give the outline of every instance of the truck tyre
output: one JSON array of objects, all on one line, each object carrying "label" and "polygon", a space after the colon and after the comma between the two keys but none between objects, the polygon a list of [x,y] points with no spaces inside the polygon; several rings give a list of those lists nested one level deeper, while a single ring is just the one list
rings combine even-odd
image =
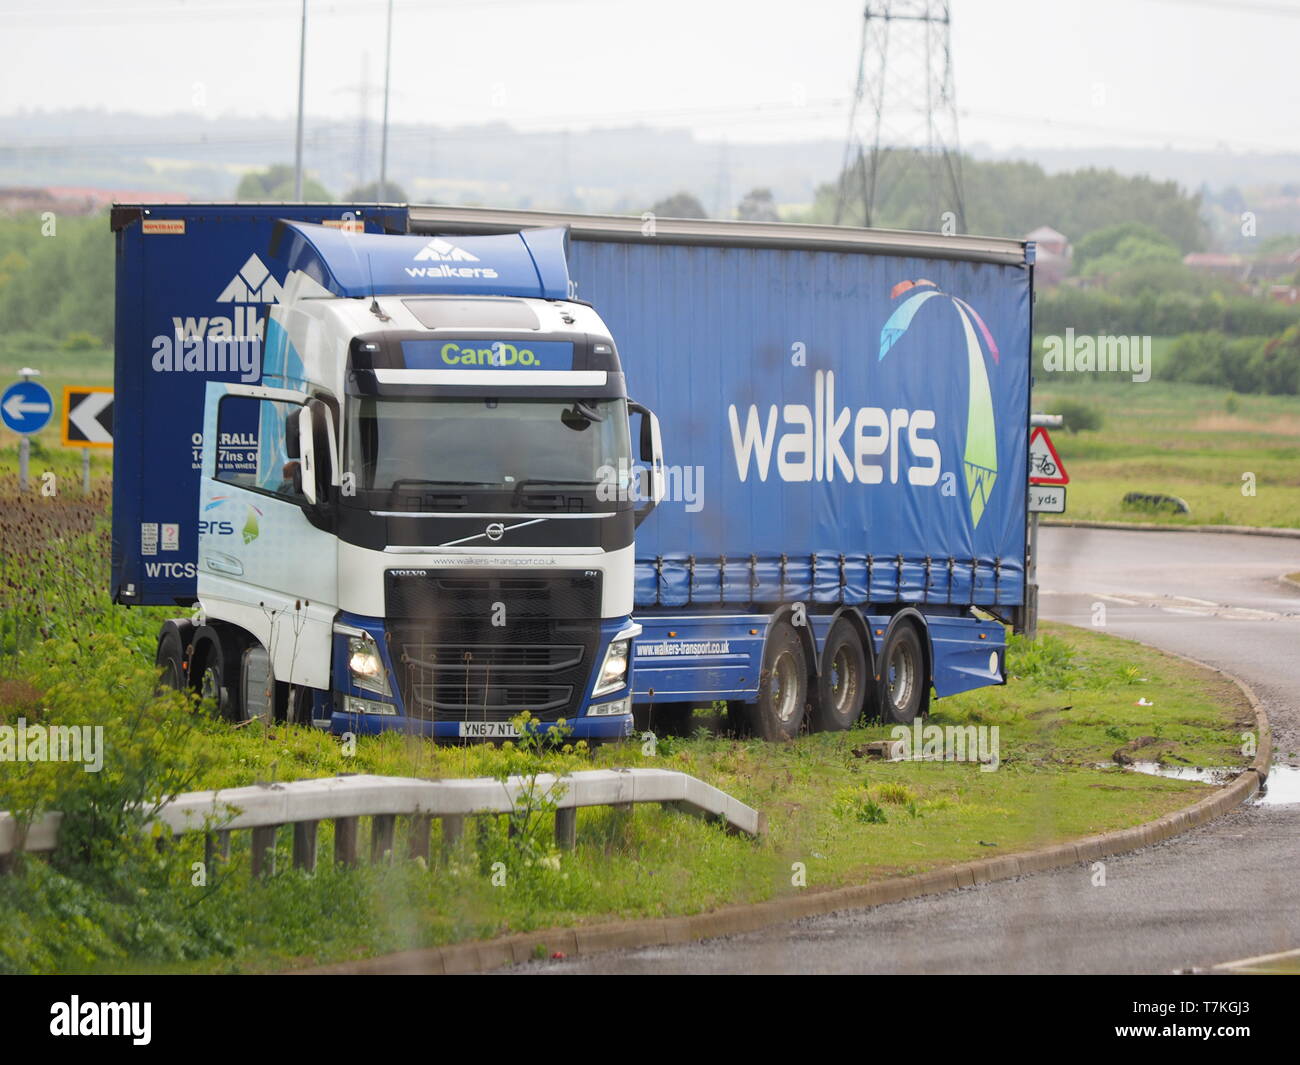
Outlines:
[{"label": "truck tyre", "polygon": [[213,699],[219,717],[236,722],[244,720],[240,691],[242,650],[237,641],[224,630],[210,626],[203,626],[196,634],[194,640],[194,661],[198,667],[191,671],[191,683],[202,699]]},{"label": "truck tyre", "polygon": [[848,620],[841,618],[834,623],[827,637],[822,656],[822,668],[817,683],[818,696],[814,711],[814,723],[819,731],[840,731],[850,729],[861,716],[872,682],[867,671],[867,659],[858,630]]},{"label": "truck tyre", "polygon": [[880,701],[885,722],[895,724],[912,724],[922,705],[925,690],[929,683],[925,668],[925,659],[920,637],[914,625],[907,623],[897,625],[887,637],[881,656],[879,681]]},{"label": "truck tyre", "polygon": [[803,644],[789,623],[780,620],[773,627],[767,638],[761,675],[758,701],[754,706],[754,729],[761,737],[770,741],[794,739],[799,733],[804,720],[808,695],[808,670]]},{"label": "truck tyre", "polygon": [[185,650],[179,633],[169,625],[160,637],[156,658],[156,664],[160,670],[160,689],[169,689],[181,691],[187,690],[189,686],[187,681],[185,669]]}]

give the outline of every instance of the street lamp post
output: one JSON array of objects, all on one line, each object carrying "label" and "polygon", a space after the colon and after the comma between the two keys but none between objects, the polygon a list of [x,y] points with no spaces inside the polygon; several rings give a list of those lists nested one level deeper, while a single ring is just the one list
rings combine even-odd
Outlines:
[{"label": "street lamp post", "polygon": [[298,99],[295,156],[294,185],[295,200],[301,202],[303,195],[303,138],[304,116],[305,53],[307,14],[307,0],[302,0],[300,39],[300,61],[298,85]]},{"label": "street lamp post", "polygon": [[385,72],[381,142],[381,157],[379,183],[376,200],[386,200],[386,187],[389,110],[389,93],[391,62],[391,46],[393,2],[388,0],[387,19]]}]

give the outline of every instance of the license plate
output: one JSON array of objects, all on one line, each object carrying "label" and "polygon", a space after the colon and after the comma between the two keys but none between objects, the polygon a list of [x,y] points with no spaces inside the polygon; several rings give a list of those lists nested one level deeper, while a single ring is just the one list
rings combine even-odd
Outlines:
[{"label": "license plate", "polygon": [[459,736],[463,738],[496,739],[508,739],[517,738],[521,735],[513,722],[459,722]]}]

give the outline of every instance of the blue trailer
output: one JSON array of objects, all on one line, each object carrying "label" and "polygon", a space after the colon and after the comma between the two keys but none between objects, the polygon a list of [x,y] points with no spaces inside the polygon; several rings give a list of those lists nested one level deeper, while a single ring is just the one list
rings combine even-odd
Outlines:
[{"label": "blue trailer", "polygon": [[[401,728],[443,738],[504,738],[519,710],[595,741],[630,734],[634,708],[655,728],[688,723],[692,707],[725,702],[736,723],[771,739],[849,726],[865,713],[905,724],[926,711],[929,699],[1004,681],[1004,622],[1019,623],[1026,600],[1026,504],[1032,245],[1017,241],[795,225],[617,218],[436,207],[119,207],[118,438],[114,517],[114,593],[122,603],[199,603],[199,619],[171,621],[160,636],[159,663],[176,680],[212,694],[234,717],[272,713],[348,732]],[[257,339],[257,356],[180,353],[178,369],[158,370],[157,337],[220,320],[223,335]],[[254,327],[232,321],[230,289],[253,305]],[[311,462],[315,474],[296,486],[283,471]]]}]

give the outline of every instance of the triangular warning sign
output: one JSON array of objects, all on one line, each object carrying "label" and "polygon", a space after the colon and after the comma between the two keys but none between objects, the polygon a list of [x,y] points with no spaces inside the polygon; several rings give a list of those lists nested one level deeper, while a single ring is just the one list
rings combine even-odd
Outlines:
[{"label": "triangular warning sign", "polygon": [[1032,429],[1029,448],[1030,464],[1030,483],[1040,485],[1068,485],[1069,476],[1057,451],[1046,429],[1040,426]]}]

